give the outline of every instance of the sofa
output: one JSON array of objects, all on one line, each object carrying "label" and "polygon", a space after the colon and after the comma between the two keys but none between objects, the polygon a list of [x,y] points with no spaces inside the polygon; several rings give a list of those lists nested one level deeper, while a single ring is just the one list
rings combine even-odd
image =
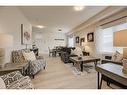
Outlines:
[{"label": "sofa", "polygon": [[[21,49],[23,50],[18,50],[12,51],[12,62],[16,64],[21,63],[26,63],[27,62],[29,66],[28,67],[26,70],[26,75],[30,76],[30,77],[34,78],[35,74],[37,74],[40,70],[44,70],[46,66],[46,60],[41,56],[35,56],[36,58],[36,60],[30,60],[26,59],[24,55],[23,56],[24,51],[26,53],[32,52],[28,49],[27,50],[25,49]],[[31,55],[30,56],[31,58]]]},{"label": "sofa", "polygon": [[83,53],[80,47],[65,47],[67,48],[63,48],[61,51],[61,60],[65,63],[70,63],[71,61],[69,59],[70,57],[83,56]]},{"label": "sofa", "polygon": [[70,47],[63,47],[61,50],[61,59],[65,64],[70,62],[69,57],[78,56],[76,55],[72,55],[71,53],[71,49],[75,50],[74,49],[76,48],[72,47],[68,48]]},{"label": "sofa", "polygon": [[11,72],[7,74],[0,76],[0,89],[33,89],[34,87],[32,83],[30,78],[28,76],[24,76],[18,71],[13,71],[15,72]]}]

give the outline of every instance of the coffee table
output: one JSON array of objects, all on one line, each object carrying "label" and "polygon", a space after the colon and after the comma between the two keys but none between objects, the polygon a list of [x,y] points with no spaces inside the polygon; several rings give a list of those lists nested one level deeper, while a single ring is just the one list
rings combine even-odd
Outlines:
[{"label": "coffee table", "polygon": [[98,61],[100,61],[100,58],[93,57],[89,56],[83,56],[82,59],[78,59],[78,57],[70,57],[70,59],[69,60],[73,62],[73,66],[75,63],[78,64],[76,63],[80,64],[81,71],[83,72],[83,64],[90,63],[90,62],[94,62],[95,66],[97,65]]},{"label": "coffee table", "polygon": [[103,80],[101,76],[101,81],[100,78],[100,74],[102,74],[118,82],[119,83],[120,83],[126,86],[127,88],[127,74],[124,74],[122,71],[122,69],[123,67],[119,65],[111,63],[104,63],[106,64],[101,64],[96,66],[96,71],[98,72],[97,76],[98,74],[98,81],[97,79],[98,83],[98,89],[101,89],[102,81]]}]

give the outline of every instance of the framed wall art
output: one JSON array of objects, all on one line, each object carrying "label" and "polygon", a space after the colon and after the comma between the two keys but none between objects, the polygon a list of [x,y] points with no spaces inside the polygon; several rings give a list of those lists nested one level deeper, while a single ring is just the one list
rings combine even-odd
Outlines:
[{"label": "framed wall art", "polygon": [[85,38],[81,38],[81,40],[80,38],[81,42],[85,42]]},{"label": "framed wall art", "polygon": [[82,46],[82,43],[85,42],[85,38],[81,38],[80,41],[80,46]]},{"label": "framed wall art", "polygon": [[93,42],[94,40],[94,33],[92,32],[90,33],[88,33],[87,36],[87,41],[89,42]]},{"label": "framed wall art", "polygon": [[75,40],[76,40],[76,43],[79,43],[79,36],[77,36]]},{"label": "framed wall art", "polygon": [[31,27],[25,27],[24,24],[21,24],[21,44],[23,45],[27,45],[32,43],[32,32],[30,28]]}]

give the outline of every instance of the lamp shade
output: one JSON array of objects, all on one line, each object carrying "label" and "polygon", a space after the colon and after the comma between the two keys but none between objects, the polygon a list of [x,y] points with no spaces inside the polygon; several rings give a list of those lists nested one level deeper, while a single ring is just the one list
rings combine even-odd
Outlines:
[{"label": "lamp shade", "polygon": [[2,48],[11,47],[13,44],[13,37],[11,35],[5,34],[0,34],[0,48]]},{"label": "lamp shade", "polygon": [[127,29],[123,30],[117,32],[114,32],[113,37],[113,45],[119,47],[127,47]]}]

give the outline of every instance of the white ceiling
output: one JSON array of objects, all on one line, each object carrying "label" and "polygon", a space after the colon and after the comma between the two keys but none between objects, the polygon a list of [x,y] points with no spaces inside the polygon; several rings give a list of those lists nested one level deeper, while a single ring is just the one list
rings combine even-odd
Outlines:
[{"label": "white ceiling", "polygon": [[41,29],[41,31],[50,32],[57,32],[59,28],[61,28],[63,33],[67,33],[68,32],[75,27],[80,24],[87,20],[91,17],[95,15],[106,8],[106,6],[87,6],[84,10],[80,11],[74,11],[73,7],[71,6],[31,6],[33,7],[30,6],[26,7],[19,7],[19,8],[24,15],[30,22],[33,26],[40,25],[42,25],[47,26],[43,29]]}]

